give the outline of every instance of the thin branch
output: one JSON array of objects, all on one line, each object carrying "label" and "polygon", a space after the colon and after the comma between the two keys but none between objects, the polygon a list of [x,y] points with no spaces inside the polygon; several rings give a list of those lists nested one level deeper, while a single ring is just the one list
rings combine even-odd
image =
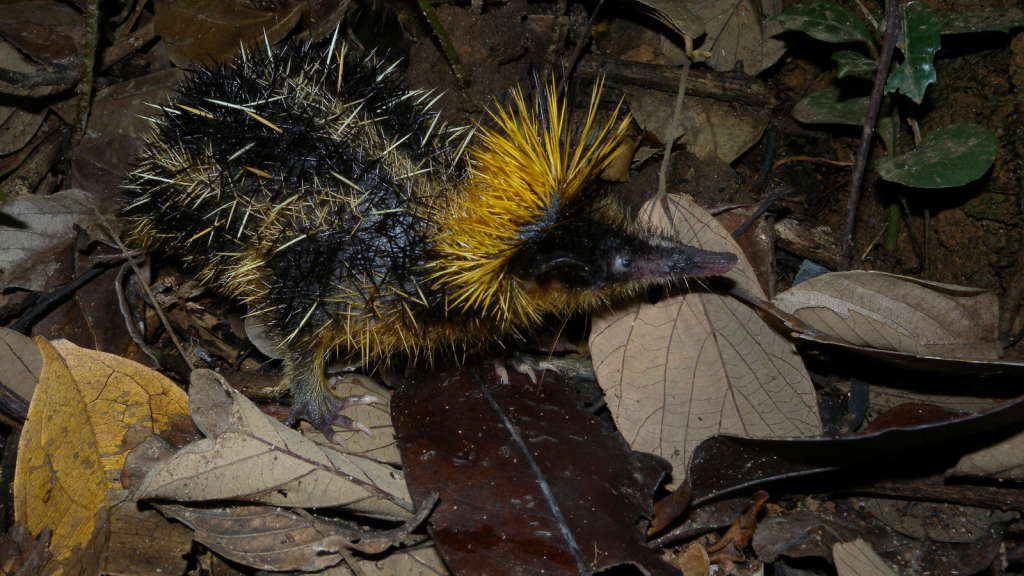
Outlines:
[{"label": "thin branch", "polygon": [[851,178],[850,193],[845,224],[841,241],[840,269],[846,271],[849,267],[850,246],[868,158],[877,119],[900,25],[900,12],[897,0],[887,0],[888,10],[885,35],[869,107],[864,126],[859,150],[854,162]]},{"label": "thin branch", "polygon": [[551,78],[555,58],[558,51],[559,40],[561,39],[561,28],[567,7],[567,0],[557,0],[556,9],[550,34],[549,41],[544,60],[544,68],[541,77],[542,81],[547,78]]},{"label": "thin branch", "polygon": [[[21,72],[0,68],[0,81],[19,89],[27,89],[45,86],[54,86],[64,88],[73,87],[78,82],[78,73],[73,69],[58,65],[56,70],[47,72],[31,73]],[[1,88],[0,93],[5,93]]]},{"label": "thin branch", "polygon": [[768,196],[761,202],[756,210],[732,233],[732,237],[736,239],[746,231],[749,227],[755,223],[757,219],[770,209],[772,205],[780,199],[796,190],[794,187],[786,185],[770,192]]},{"label": "thin branch", "polygon": [[79,72],[77,110],[72,136],[72,145],[78,145],[84,137],[92,102],[92,98],[98,40],[99,13],[98,8],[99,0],[88,0],[85,6],[84,14],[85,24],[85,35],[83,40],[82,59],[81,68]]},{"label": "thin branch", "polygon": [[561,96],[564,92],[568,76],[572,73],[584,47],[589,43],[590,35],[593,25],[602,7],[604,0],[599,0],[578,42],[565,68],[565,72],[558,87],[557,95]]},{"label": "thin branch", "polygon": [[66,285],[48,294],[39,300],[33,308],[13,325],[11,326],[11,330],[27,335],[30,327],[36,320],[50,309],[53,304],[69,295],[110,268],[108,263],[95,264],[88,270],[77,277]]},{"label": "thin branch", "polygon": [[[666,194],[667,186],[667,177],[669,168],[673,142],[676,136],[674,132],[678,125],[684,99],[686,84],[691,63],[691,59],[687,56],[684,60],[682,72],[679,79],[679,83],[677,95],[671,123],[668,129],[668,133],[666,147],[659,175],[659,180],[658,195],[662,196]],[[687,36],[685,39],[688,53],[692,52],[692,40]]]}]

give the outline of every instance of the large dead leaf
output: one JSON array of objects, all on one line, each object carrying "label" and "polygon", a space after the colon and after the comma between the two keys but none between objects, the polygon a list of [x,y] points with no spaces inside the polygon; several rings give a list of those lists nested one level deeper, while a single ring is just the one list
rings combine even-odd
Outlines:
[{"label": "large dead leaf", "polygon": [[112,508],[109,523],[110,534],[107,546],[104,574],[131,576],[163,576],[184,574],[188,567],[187,554],[191,551],[193,536],[192,530],[178,522],[174,522],[152,509],[140,510],[134,502],[120,502]]},{"label": "large dead leaf", "polygon": [[47,526],[54,530],[51,548],[55,557],[56,574],[102,569],[111,527],[108,491],[117,491],[125,453],[147,436],[157,434],[173,440],[195,432],[187,418],[185,394],[165,377],[130,361],[112,355],[79,348],[66,341],[48,342],[40,338],[37,342],[43,361],[42,371],[22,434],[14,483],[15,516],[35,533]]},{"label": "large dead leaf", "polygon": [[732,70],[741,60],[747,73],[757,74],[773,65],[785,53],[785,43],[773,37],[783,31],[779,23],[771,19],[778,9],[777,3],[765,2],[759,3],[752,0],[694,0],[683,4],[704,19],[707,33],[702,42],[694,47],[712,54],[705,62],[719,72]]},{"label": "large dead leaf", "polygon": [[623,85],[622,88],[634,117],[640,125],[657,136],[663,142],[678,138],[681,145],[701,159],[716,156],[726,162],[731,162],[757,142],[768,124],[770,114],[767,108],[692,96],[686,96],[677,126],[673,127],[672,121],[676,94]]},{"label": "large dead leaf", "polygon": [[0,211],[0,270],[4,273],[3,288],[16,287],[36,291],[45,291],[47,280],[58,265],[53,260],[52,253],[61,247],[70,245],[78,235],[75,226],[85,229],[92,238],[107,238],[106,233],[99,224],[99,220],[83,198],[83,192],[76,190],[67,190],[48,196],[25,195],[15,198],[3,205]]},{"label": "large dead leaf", "polygon": [[647,575],[667,575],[673,572],[644,542],[642,518],[651,514],[651,496],[665,472],[664,462],[630,451],[618,435],[603,431],[597,420],[581,407],[576,395],[562,378],[547,376],[537,388],[522,374],[510,374],[510,385],[501,386],[491,367],[460,367],[449,364],[421,377],[395,394],[394,420],[412,493],[420,503],[430,494],[441,493],[441,502],[431,518],[431,535],[445,561],[455,573],[503,575],[538,574],[592,574],[615,565],[632,564]]},{"label": "large dead leaf", "polygon": [[837,571],[840,576],[897,576],[895,572],[880,558],[864,540],[858,539],[852,542],[834,544],[833,554]]},{"label": "large dead leaf", "polygon": [[813,328],[855,346],[927,356],[995,360],[1001,355],[1002,349],[997,340],[998,320],[998,300],[994,293],[987,290],[955,286],[878,272],[853,271],[826,274],[801,283],[776,297],[772,302],[785,312],[795,315]]},{"label": "large dead leaf", "polygon": [[247,399],[232,388],[217,374],[208,370],[196,370],[190,382],[190,408],[197,425],[209,437],[187,446],[148,474],[136,491],[136,499],[169,499],[184,502],[237,499],[291,507],[343,507],[351,511],[389,519],[407,520],[414,510],[401,471],[370,459],[343,452],[332,445],[315,443],[298,432],[265,415]]},{"label": "large dead leaf", "polygon": [[[735,299],[712,292],[693,291],[666,298],[656,304],[633,303],[595,312],[590,344],[596,373],[619,429],[634,449],[658,454],[672,462],[675,472],[671,486],[679,485],[693,450],[704,439],[720,434],[760,437],[808,436],[822,433],[811,381],[793,345],[770,329],[752,309]],[[740,253],[739,247],[711,215],[687,199],[668,197],[648,203],[641,216],[680,240],[702,249]],[[733,282],[750,293],[763,294],[753,270],[741,255],[738,265],[718,282]]]},{"label": "large dead leaf", "polygon": [[156,0],[155,5],[155,32],[165,40],[169,59],[178,67],[189,67],[195,62],[200,62],[208,66],[227,60],[238,52],[240,45],[249,46],[258,41],[262,49],[265,41],[272,45],[285,37],[298,21],[302,12],[300,7],[278,12],[255,10],[229,0]]}]

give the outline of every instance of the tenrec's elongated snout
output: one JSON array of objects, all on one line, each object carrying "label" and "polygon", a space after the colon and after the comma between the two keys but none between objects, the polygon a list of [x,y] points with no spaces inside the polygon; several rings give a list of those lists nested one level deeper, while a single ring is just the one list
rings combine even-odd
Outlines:
[{"label": "tenrec's elongated snout", "polygon": [[724,252],[714,252],[688,246],[678,246],[663,248],[671,251],[663,261],[661,276],[667,278],[694,277],[702,277],[718,275],[729,271],[737,264],[738,258],[735,254]]}]

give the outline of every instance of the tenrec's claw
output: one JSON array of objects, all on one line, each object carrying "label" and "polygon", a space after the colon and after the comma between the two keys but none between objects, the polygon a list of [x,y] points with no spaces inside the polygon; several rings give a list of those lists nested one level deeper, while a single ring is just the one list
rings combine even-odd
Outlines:
[{"label": "tenrec's claw", "polygon": [[512,366],[516,371],[529,377],[534,385],[537,383],[537,378],[534,369],[527,363],[517,358],[511,361]]},{"label": "tenrec's claw", "polygon": [[498,358],[493,361],[493,365],[496,375],[499,377],[501,384],[505,385],[509,383],[509,378],[505,363],[503,359]]}]

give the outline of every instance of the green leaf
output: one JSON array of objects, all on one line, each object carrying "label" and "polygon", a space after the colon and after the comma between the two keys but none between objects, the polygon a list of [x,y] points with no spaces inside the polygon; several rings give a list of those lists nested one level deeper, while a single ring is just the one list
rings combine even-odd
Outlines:
[{"label": "green leaf", "polygon": [[[801,122],[808,123],[820,123],[845,124],[862,126],[865,122],[870,101],[870,96],[843,98],[840,88],[836,86],[832,86],[803,98],[794,108],[792,114],[794,118]],[[882,104],[876,126],[876,133],[882,138],[887,150],[892,150],[892,122],[889,103],[887,98]]]},{"label": "green leaf", "polygon": [[933,62],[935,52],[940,48],[941,42],[938,30],[939,26],[939,18],[930,7],[919,1],[914,1],[903,6],[903,16],[898,43],[904,55],[904,62],[890,75],[884,93],[899,91],[919,104],[922,102],[927,86],[936,81],[937,77]]},{"label": "green leaf", "polygon": [[877,69],[877,62],[857,52],[851,51],[838,51],[831,56],[838,64],[838,78],[842,78],[849,75],[863,75],[869,73],[873,77]]},{"label": "green leaf", "polygon": [[855,13],[848,9],[828,1],[822,1],[817,3],[791,7],[774,18],[787,30],[802,31],[817,39],[834,43],[862,41],[871,44],[871,35],[866,25]]},{"label": "green leaf", "polygon": [[940,17],[939,34],[954,34],[989,31],[999,31],[1008,32],[1013,28],[1024,27],[1024,12],[1017,9],[981,9],[956,12]]},{"label": "green leaf", "polygon": [[998,144],[995,136],[986,127],[970,124],[961,124],[943,127],[928,134],[914,151],[906,155],[894,158],[881,158],[876,163],[876,167],[883,179],[919,188],[940,188],[960,186],[982,177],[993,164]]}]

